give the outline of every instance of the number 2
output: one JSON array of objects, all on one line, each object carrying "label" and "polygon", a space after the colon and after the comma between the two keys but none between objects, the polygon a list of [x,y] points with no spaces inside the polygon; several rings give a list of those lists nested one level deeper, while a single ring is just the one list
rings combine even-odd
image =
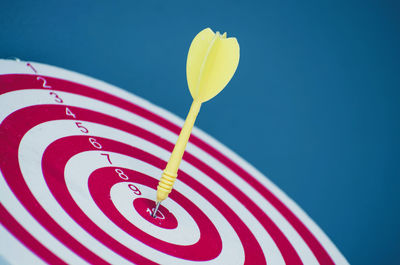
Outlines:
[{"label": "number 2", "polygon": [[39,76],[38,78],[37,76],[37,80],[41,80],[43,82],[42,87],[45,88],[49,89],[52,88],[50,85],[45,85],[47,84],[47,80],[44,78]]}]

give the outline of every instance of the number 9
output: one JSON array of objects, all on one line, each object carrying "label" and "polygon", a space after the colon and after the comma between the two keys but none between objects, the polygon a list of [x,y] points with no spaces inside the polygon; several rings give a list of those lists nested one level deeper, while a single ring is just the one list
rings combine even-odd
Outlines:
[{"label": "number 9", "polygon": [[141,191],[134,185],[132,184],[128,184],[128,187],[135,193],[133,194],[140,195],[141,195]]}]

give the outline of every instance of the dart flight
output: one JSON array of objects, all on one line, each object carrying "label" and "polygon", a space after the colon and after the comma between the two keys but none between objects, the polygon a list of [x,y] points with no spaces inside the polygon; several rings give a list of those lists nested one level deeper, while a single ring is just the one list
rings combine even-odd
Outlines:
[{"label": "dart flight", "polygon": [[153,213],[153,217],[155,217],[160,203],[167,198],[172,189],[177,176],[178,169],[181,161],[194,124],[202,103],[211,99],[221,92],[231,79],[236,71],[239,61],[240,48],[236,38],[231,37],[227,38],[227,33],[221,34],[217,31],[215,34],[210,28],[206,28],[196,35],[192,42],[188,53],[186,73],[188,85],[193,101],[185,122],[169,160],[160,180],[157,188],[156,207]]}]

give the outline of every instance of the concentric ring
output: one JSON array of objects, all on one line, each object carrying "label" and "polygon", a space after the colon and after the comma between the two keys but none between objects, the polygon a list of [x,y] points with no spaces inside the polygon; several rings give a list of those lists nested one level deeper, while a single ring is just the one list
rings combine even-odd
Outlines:
[{"label": "concentric ring", "polygon": [[[47,262],[52,263],[60,262],[119,263],[130,262],[143,264],[160,263],[160,259],[152,259],[151,255],[122,244],[122,238],[114,237],[98,226],[97,219],[89,218],[86,212],[74,201],[74,186],[67,186],[64,169],[73,157],[86,152],[116,154],[137,159],[150,165],[161,171],[165,165],[168,153],[172,148],[179,126],[145,108],[148,104],[137,99],[135,104],[95,89],[75,83],[51,77],[40,79],[33,75],[2,75],[0,79],[0,101],[6,102],[25,95],[18,103],[0,107],[8,110],[0,113],[0,144],[8,148],[0,154],[0,169],[5,181],[1,185],[2,191],[1,224],[31,251]],[[196,131],[184,157],[179,177],[180,183],[170,197],[187,211],[196,208],[192,201],[203,201],[195,213],[189,212],[200,229],[200,240],[192,245],[175,245],[151,236],[134,226],[120,213],[111,200],[105,200],[116,181],[101,187],[99,179],[105,182],[110,174],[118,168],[139,179],[128,180],[155,189],[158,176],[145,174],[133,168],[102,164],[89,174],[87,187],[81,187],[92,191],[90,200],[95,200],[96,207],[103,210],[101,219],[106,217],[124,233],[150,247],[147,252],[155,251],[162,257],[171,256],[176,264],[200,261],[216,262],[226,246],[226,235],[218,242],[222,229],[213,227],[214,216],[223,216],[241,243],[229,251],[244,251],[244,264],[261,264],[265,262],[295,264],[331,264],[345,260],[329,240],[307,216],[275,187],[245,163],[211,139]],[[48,143],[42,154],[20,150],[24,137],[35,128],[53,128],[56,124],[60,127],[75,125],[76,132],[66,131],[62,127],[58,137]],[[49,189],[53,198],[54,212],[48,211],[40,194],[31,192],[29,167],[21,153],[41,156],[28,163],[38,163],[43,170],[42,181]],[[136,137],[134,142],[115,140],[111,134],[104,134],[100,126],[114,129]],[[83,231],[92,245],[87,244],[78,236],[74,237],[69,231],[69,226],[74,227],[75,231]],[[58,211],[63,211],[68,220],[63,225],[51,215]],[[191,188],[197,195],[177,195],[187,187]],[[27,226],[22,217],[28,215],[37,231]],[[48,240],[55,243],[50,246],[38,230],[45,228]],[[18,202],[25,209],[17,212],[10,207]],[[43,79],[51,86],[53,95],[44,89]],[[204,244],[210,248],[189,249],[197,244]],[[147,150],[141,149],[141,141],[150,143]],[[111,116],[113,112],[118,117],[126,117],[121,120]],[[28,98],[26,94],[32,94],[37,100]],[[261,201],[265,201],[265,206],[259,206]],[[9,200],[5,194],[12,194]]]}]

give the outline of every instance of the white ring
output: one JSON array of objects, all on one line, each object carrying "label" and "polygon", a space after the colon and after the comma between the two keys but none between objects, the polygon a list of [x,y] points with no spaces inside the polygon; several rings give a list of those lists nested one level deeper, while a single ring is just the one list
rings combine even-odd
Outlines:
[{"label": "white ring", "polygon": [[[316,259],[302,238],[279,212],[257,192],[243,180],[207,153],[189,143],[187,151],[204,161],[223,176],[230,176],[227,180],[237,184],[249,198],[257,203],[285,235],[302,260],[310,264],[316,263]],[[193,133],[222,152],[246,170],[278,197],[304,224],[315,236],[321,243],[336,263],[348,263],[329,239],[309,217],[289,198],[261,174],[242,159],[213,139],[194,127]],[[63,92],[56,92],[64,98],[65,103],[69,105],[73,102],[78,106],[121,118],[126,121],[130,121],[174,143],[177,136],[165,129],[136,115],[102,102],[86,98],[81,96]],[[91,86],[127,99],[145,108],[157,113],[176,124],[181,125],[182,121],[169,113],[133,95],[100,81],[78,74],[53,67],[35,63],[35,67],[40,71],[57,77],[61,77]],[[55,104],[45,97],[47,90],[33,92],[25,90],[6,93],[0,96],[0,122],[10,113],[26,106],[42,104]],[[276,251],[270,251],[271,247],[276,248],[275,244],[260,224],[254,226],[253,221],[259,222],[234,198],[230,207],[237,207],[237,212],[255,236],[260,244],[269,263],[282,262],[280,254],[276,255]],[[15,212],[24,212],[25,210],[18,206],[12,207],[12,202],[19,203],[4,182],[0,187],[8,190],[0,195],[1,201],[14,217]],[[201,179],[207,186],[216,184],[201,172],[184,161],[181,168],[196,179]],[[18,68],[26,63],[11,63],[1,60],[3,67],[0,71],[20,72],[25,74],[26,68]],[[212,186],[212,192],[226,192],[224,188]],[[22,214],[17,220],[21,223],[25,221]],[[246,217],[249,213],[252,220],[249,224]],[[47,243],[46,247],[53,249],[55,245]],[[24,225],[31,233],[30,226]],[[20,156],[20,162],[26,158]],[[161,159],[166,160],[163,153]],[[226,198],[232,200],[228,194]],[[36,94],[32,99],[31,94]],[[27,167],[32,166],[29,162]],[[25,216],[30,214],[26,211]],[[7,194],[11,197],[6,198]]]}]

